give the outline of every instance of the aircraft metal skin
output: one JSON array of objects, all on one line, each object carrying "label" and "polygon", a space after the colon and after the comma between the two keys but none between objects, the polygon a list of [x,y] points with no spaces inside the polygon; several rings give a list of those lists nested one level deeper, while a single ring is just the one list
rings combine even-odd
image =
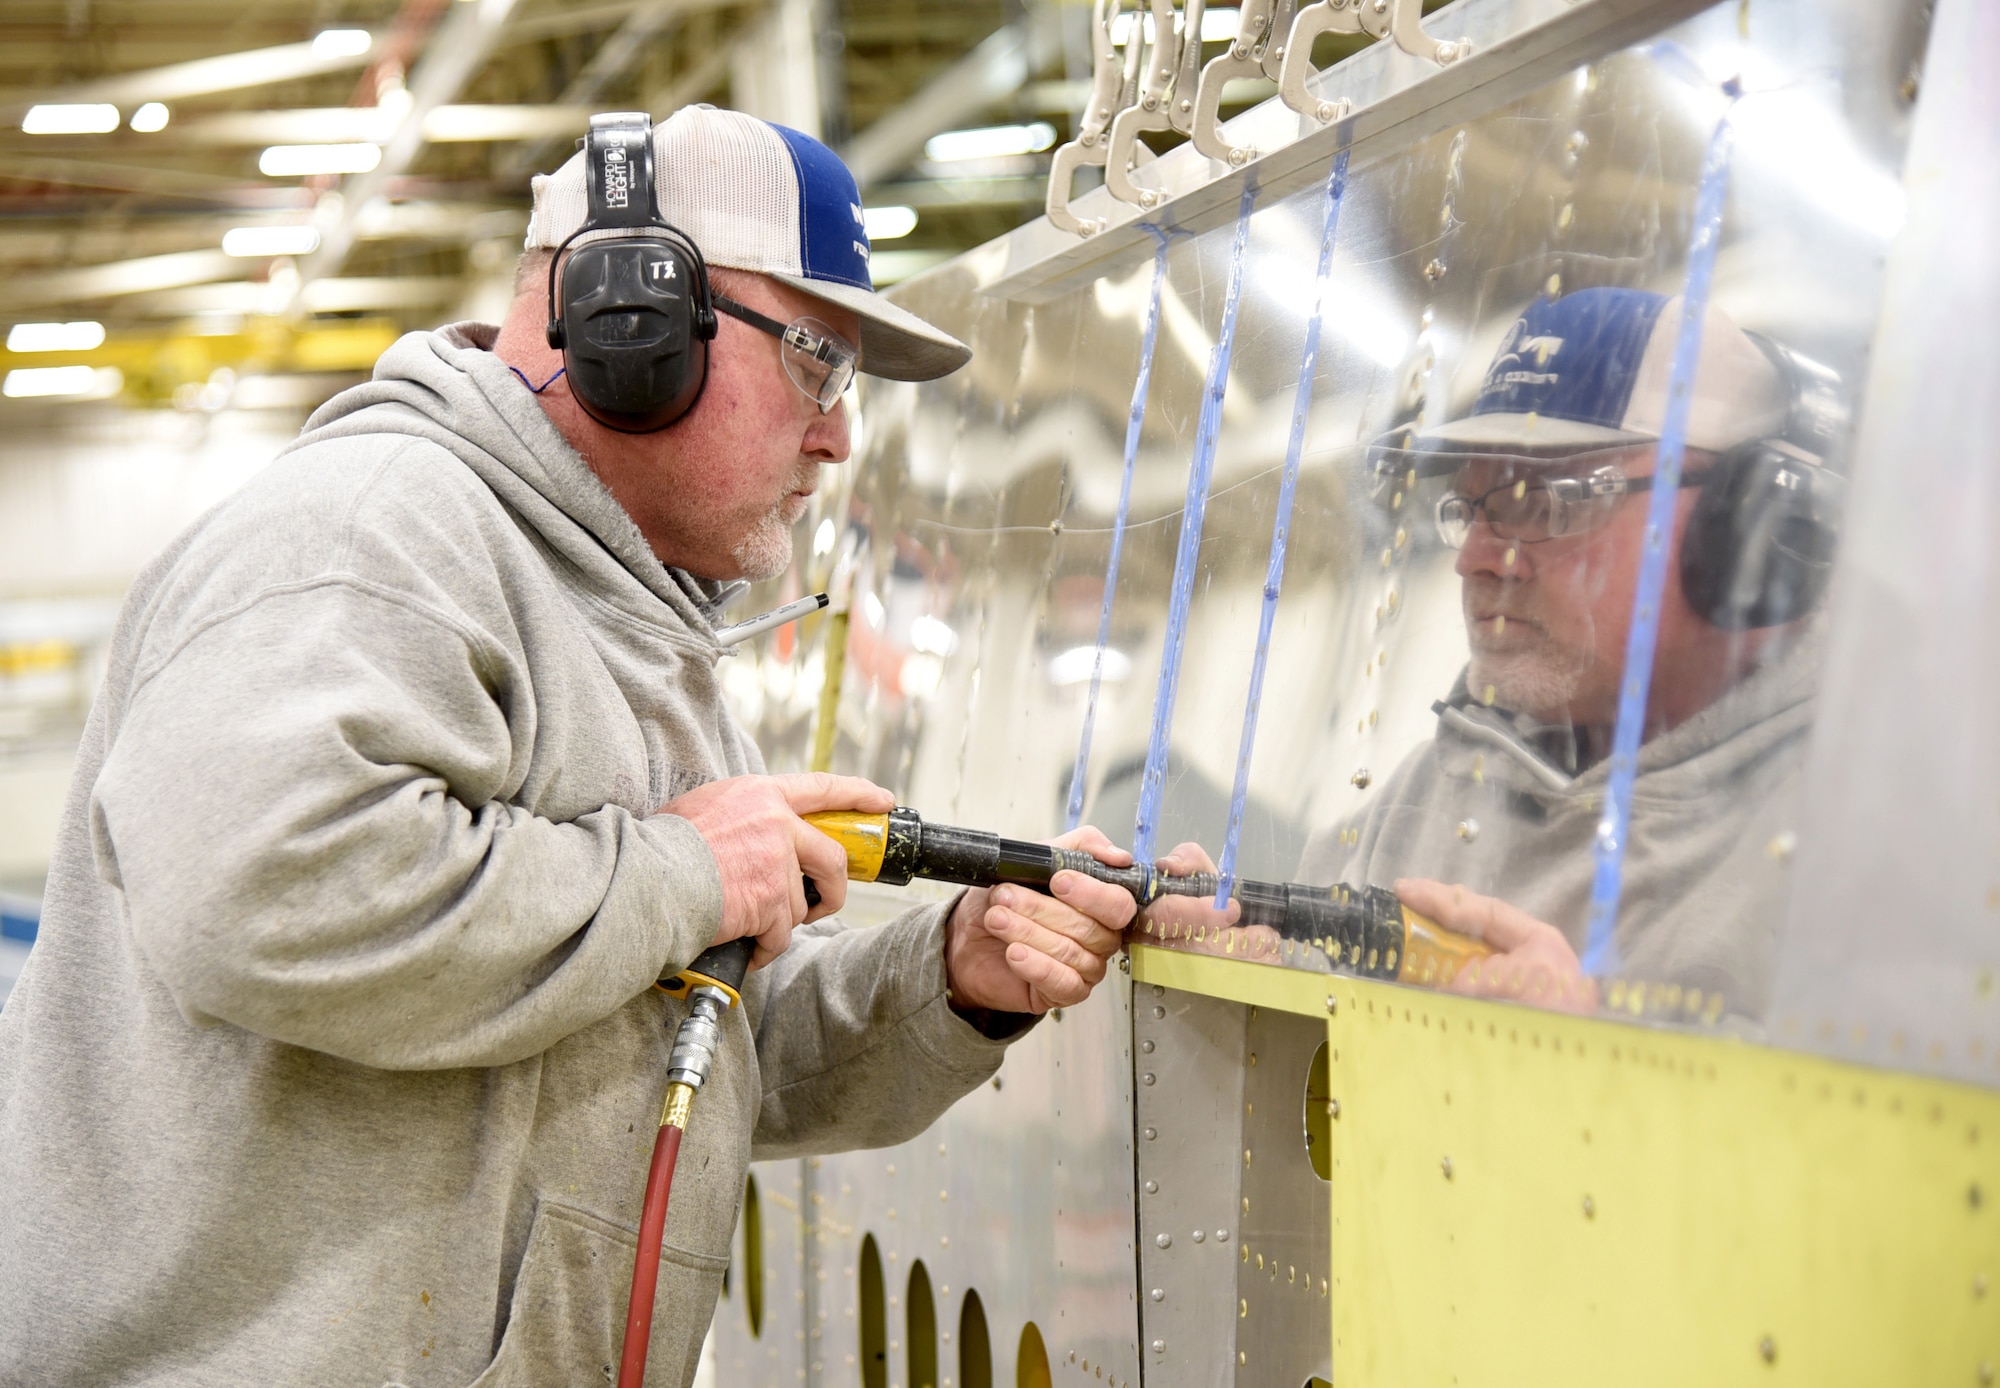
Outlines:
[{"label": "aircraft metal skin", "polygon": [[[1229,127],[1259,157],[1233,168],[1188,146],[1130,176],[1163,191],[1144,208],[1093,191],[1066,202],[1093,235],[1039,221],[899,288],[895,296],[976,350],[956,376],[922,386],[870,380],[863,389],[854,466],[834,473],[803,523],[789,589],[761,606],[830,586],[845,616],[746,643],[722,672],[774,770],[805,769],[830,678],[832,769],[870,776],[933,821],[1032,839],[1061,832],[1082,762],[1082,819],[1128,843],[1148,813],[1163,853],[1184,840],[1272,883],[1293,879],[1313,832],[1361,822],[1400,768],[1429,743],[1468,653],[1455,553],[1437,539],[1434,483],[1369,473],[1369,441],[1459,417],[1524,305],[1601,285],[1690,293],[1704,192],[1721,208],[1711,284],[1696,285],[1730,320],[1823,364],[1851,390],[1857,414],[1882,378],[1876,352],[1902,226],[1902,171],[1931,83],[1923,72],[1931,11],[1966,33],[1971,0],[1463,0],[1424,20],[1435,39],[1470,40],[1463,57],[1425,65],[1385,41],[1320,75],[1314,90],[1354,115],[1322,125],[1272,99]],[[1342,1363],[1382,1365],[1340,1309],[1437,1315],[1439,1344],[1452,1342],[1452,1286],[1357,1286],[1368,1264],[1343,1180],[1378,1134],[1335,1093],[1360,1063],[1393,1078],[1394,1049],[1385,1039],[1343,1058],[1337,994],[1388,1038],[1397,998],[1430,1045],[1547,1015],[1517,1003],[1424,1010],[1422,988],[1353,983],[1311,944],[1192,925],[1135,934],[1136,973],[1168,978],[1161,957],[1196,954],[1172,985],[1138,979],[1125,959],[1087,1003],[1047,1017],[1011,1050],[997,1078],[897,1149],[762,1164],[714,1332],[715,1380],[726,1385],[1339,1383]],[[1596,1021],[1550,1026],[1606,1120],[1627,1052],[1696,1078],[1711,1056],[1834,1093],[1852,1058],[1890,1072],[1853,1083],[1855,1120],[1900,1123],[1937,1099],[1950,1197],[1920,1219],[1964,1221],[2000,1179],[1979,1144],[1994,1060],[1919,992],[1896,994],[1868,1038],[1822,1000],[1854,987],[1785,924],[1791,872],[1849,832],[1842,809],[1794,795],[1758,821],[1747,889],[1777,903],[1746,980],[1730,980],[1729,1004],[1685,1006],[1679,983],[1600,992]],[[1452,1270],[1449,1223],[1496,1202],[1451,1151],[1411,1151],[1445,1240],[1434,1265],[1441,1281],[1504,1287],[1507,1261]],[[1805,1362],[1796,1332],[1721,1325],[1688,1354],[1727,1382]],[[1475,882],[1529,840],[1521,824],[1464,822],[1433,874]],[[2000,1359],[1991,1303],[1969,1301],[1975,1270],[1951,1270],[1952,1334]],[[1624,911],[1670,910],[1673,884],[1647,878],[1643,819],[1627,852]],[[845,916],[859,928],[941,885],[853,886]],[[1463,1361],[1464,1382],[1571,1381],[1529,1373],[1534,1347]],[[1603,1191],[1561,1189],[1563,1239],[1610,1226]],[[1189,476],[1204,426],[1215,437],[1200,534],[1186,538]],[[1410,1103],[1448,1126],[1471,1100],[1434,1072]],[[1345,149],[1328,276],[1316,273],[1335,158]],[[1845,660],[1839,602],[1800,627]],[[1300,367],[1317,303],[1317,357],[1293,446]],[[1976,970],[1939,926],[1938,969],[1969,982]],[[1272,533],[1293,465],[1283,568],[1273,589]],[[1568,349],[1532,335],[1513,350],[1544,370]],[[1261,666],[1262,707],[1245,735],[1248,672]],[[1863,939],[1858,909],[1819,929]],[[1180,655],[1166,724],[1159,671]],[[1951,1226],[1981,1258],[2000,1238]],[[1607,1376],[1655,1382],[1668,1360]],[[1774,1302],[1772,1327],[1810,1311]],[[1106,604],[1105,575],[1115,548],[1119,577]]]}]

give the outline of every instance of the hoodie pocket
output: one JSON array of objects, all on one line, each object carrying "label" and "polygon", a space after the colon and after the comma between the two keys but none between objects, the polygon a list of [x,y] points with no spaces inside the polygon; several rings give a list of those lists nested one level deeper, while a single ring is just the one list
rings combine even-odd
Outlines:
[{"label": "hoodie pocket", "polygon": [[[636,1247],[636,1234],[610,1221],[573,1207],[546,1202],[538,1205],[499,1351],[470,1388],[543,1388],[552,1384],[612,1383],[616,1378]],[[726,1261],[667,1246],[662,1257],[646,1378],[649,1388],[678,1388],[690,1375],[718,1295]]]}]

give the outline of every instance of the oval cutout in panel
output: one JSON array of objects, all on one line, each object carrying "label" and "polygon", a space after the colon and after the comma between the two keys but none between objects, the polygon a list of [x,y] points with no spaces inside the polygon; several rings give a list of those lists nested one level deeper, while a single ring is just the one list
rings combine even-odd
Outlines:
[{"label": "oval cutout in panel", "polygon": [[1322,1181],[1331,1180],[1331,1124],[1335,1106],[1330,1090],[1329,1052],[1327,1043],[1321,1041],[1310,1063],[1303,1104],[1304,1141],[1307,1155],[1315,1175]]},{"label": "oval cutout in panel", "polygon": [[908,1388],[938,1388],[938,1337],[936,1311],[931,1281],[922,1259],[912,1263],[906,1293],[906,1344]]},{"label": "oval cutout in panel", "polygon": [[1016,1388],[1053,1388],[1050,1364],[1043,1336],[1033,1321],[1024,1323],[1017,1351],[1016,1374]]},{"label": "oval cutout in panel", "polygon": [[872,1234],[864,1235],[860,1251],[859,1288],[859,1358],[863,1388],[888,1388],[886,1310],[882,1262],[877,1244]]},{"label": "oval cutout in panel", "polygon": [[962,1304],[958,1326],[958,1388],[993,1388],[993,1367],[989,1332],[982,1301],[976,1291],[967,1290]]}]

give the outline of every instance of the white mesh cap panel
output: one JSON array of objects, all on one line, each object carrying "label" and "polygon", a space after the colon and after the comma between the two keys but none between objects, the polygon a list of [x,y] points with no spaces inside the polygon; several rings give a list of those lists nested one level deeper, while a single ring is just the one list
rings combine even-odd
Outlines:
[{"label": "white mesh cap panel", "polygon": [[[781,138],[768,125],[752,117],[707,106],[685,107],[654,128],[655,174],[661,216],[693,239],[709,263],[746,271],[801,274],[801,217],[796,169]],[[554,173],[533,179],[534,204],[525,248],[556,248],[584,222],[587,204],[581,151]]]}]

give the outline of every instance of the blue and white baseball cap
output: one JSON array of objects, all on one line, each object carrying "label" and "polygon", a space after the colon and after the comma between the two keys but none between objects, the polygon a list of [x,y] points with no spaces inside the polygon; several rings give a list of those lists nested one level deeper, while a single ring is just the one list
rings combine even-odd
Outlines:
[{"label": "blue and white baseball cap", "polygon": [[[1634,289],[1591,288],[1553,300],[1537,299],[1510,325],[1483,379],[1475,404],[1464,417],[1420,431],[1403,430],[1402,453],[1452,455],[1481,452],[1539,459],[1655,441],[1664,429],[1674,354],[1683,314],[1683,299]],[[1687,447],[1720,453],[1752,439],[1779,434],[1784,427],[1789,403],[1783,378],[1770,354],[1712,305],[1705,312],[1686,437]]]},{"label": "blue and white baseball cap", "polygon": [[[653,127],[655,181],[660,214],[694,241],[710,265],[759,273],[856,313],[862,321],[859,370],[896,380],[927,380],[949,374],[970,360],[970,348],[873,291],[861,198],[852,174],[829,148],[803,133],[736,112],[697,105],[682,108]],[[525,249],[555,249],[584,223],[587,204],[581,151],[553,174],[536,176]]]}]

